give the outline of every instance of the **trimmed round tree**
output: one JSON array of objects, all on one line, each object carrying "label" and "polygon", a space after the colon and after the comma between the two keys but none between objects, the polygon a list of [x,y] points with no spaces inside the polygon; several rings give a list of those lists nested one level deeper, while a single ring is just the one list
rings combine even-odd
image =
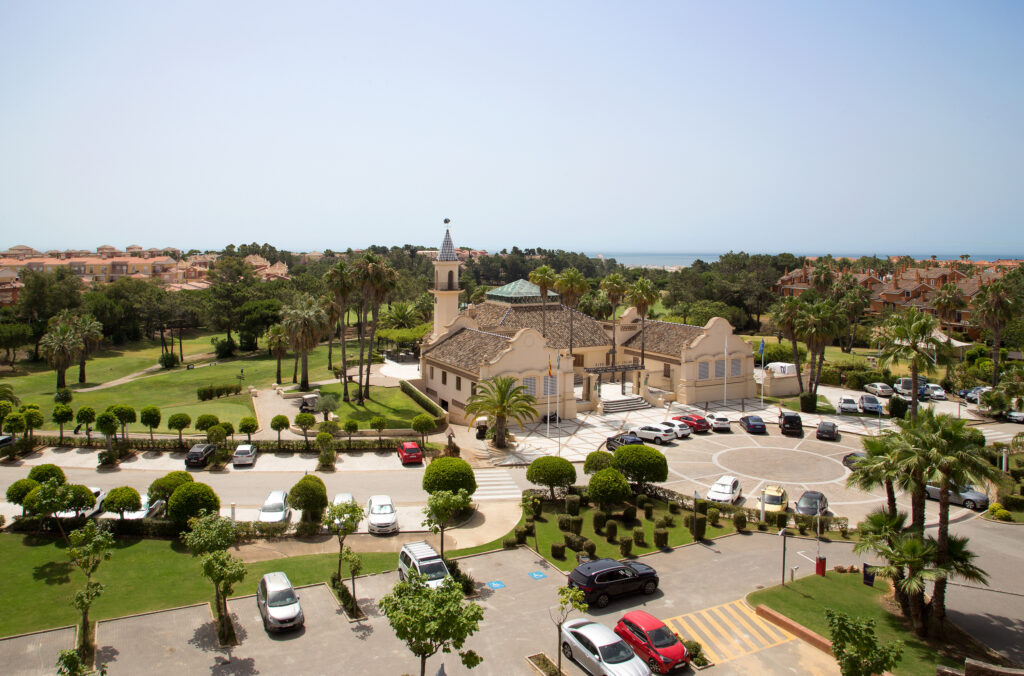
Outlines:
[{"label": "trimmed round tree", "polygon": [[228,421],[220,421],[219,426],[223,428],[227,437],[233,438],[235,431],[234,425]]},{"label": "trimmed round tree", "polygon": [[613,455],[609,452],[603,451],[593,451],[587,455],[584,463],[583,470],[585,474],[593,474],[601,470],[612,466]]},{"label": "trimmed round tree", "polygon": [[96,506],[96,497],[90,488],[84,485],[75,484],[68,486],[69,492],[67,507],[70,511],[74,511],[78,513],[84,512]]},{"label": "trimmed round tree", "polygon": [[183,446],[183,439],[182,434],[183,430],[189,427],[192,423],[191,418],[187,413],[176,413],[171,415],[168,421],[168,428],[177,431],[179,435],[179,444]]},{"label": "trimmed round tree", "polygon": [[210,414],[202,414],[197,417],[194,425],[195,429],[202,432],[206,432],[211,427],[220,423],[219,419],[216,415]]},{"label": "trimmed round tree", "polygon": [[120,424],[121,428],[121,438],[126,440],[126,427],[128,424],[135,423],[137,419],[136,411],[133,407],[123,404],[110,406],[107,410],[114,415]]},{"label": "trimmed round tree", "polygon": [[81,406],[76,413],[76,422],[81,425],[85,425],[85,432],[87,437],[87,441],[91,441],[91,425],[95,422],[97,415],[95,409],[89,406]]},{"label": "trimmed round tree", "polygon": [[29,493],[40,485],[38,481],[26,478],[14,481],[7,489],[6,494],[6,498],[9,503],[22,506],[22,515],[25,514],[24,502],[26,497]]},{"label": "trimmed round tree", "polygon": [[138,511],[142,509],[141,497],[136,489],[126,486],[113,488],[104,500],[103,505],[104,510],[110,512],[117,512],[122,520],[125,512]]},{"label": "trimmed round tree", "polygon": [[425,435],[433,431],[436,425],[433,417],[427,414],[419,414],[413,418],[411,425],[413,430],[421,435],[421,444],[425,447]]},{"label": "trimmed round tree", "polygon": [[644,445],[625,445],[617,448],[614,453],[612,467],[618,470],[630,481],[642,487],[648,484],[666,481],[668,476],[667,460],[664,454],[657,450]]},{"label": "trimmed round tree", "polygon": [[335,469],[336,453],[333,447],[334,439],[333,435],[328,432],[320,432],[316,437],[315,444],[319,452],[319,468],[324,469]]},{"label": "trimmed round tree", "polygon": [[60,434],[60,443],[63,442],[64,425],[74,419],[74,413],[71,407],[65,403],[58,403],[54,405],[52,412],[52,420],[59,424]]},{"label": "trimmed round tree", "polygon": [[66,404],[70,404],[73,398],[73,391],[69,388],[66,387],[62,388],[58,388],[55,393],[53,399],[55,403]]},{"label": "trimmed round tree", "polygon": [[468,494],[472,495],[477,489],[475,475],[471,466],[463,458],[446,457],[432,460],[424,472],[422,484],[423,489],[430,494],[440,490],[446,490],[456,494],[459,489],[465,489]]},{"label": "trimmed round tree", "polygon": [[29,472],[28,478],[41,484],[51,479],[55,479],[60,484],[66,483],[66,476],[61,468],[53,464],[42,464],[33,467]]},{"label": "trimmed round tree", "polygon": [[289,419],[284,415],[278,415],[273,417],[270,424],[272,430],[276,431],[278,436],[278,446],[280,449],[281,443],[281,432],[289,428],[290,424]]},{"label": "trimmed round tree", "polygon": [[309,449],[308,431],[314,427],[316,423],[316,419],[314,415],[310,413],[300,413],[295,416],[295,424],[303,430],[306,451]]},{"label": "trimmed round tree", "polygon": [[118,420],[114,414],[110,412],[105,412],[98,415],[96,421],[96,428],[106,437],[107,447],[108,451],[112,450],[112,440],[116,435],[119,424]]},{"label": "trimmed round tree", "polygon": [[369,424],[370,427],[378,432],[378,444],[382,446],[382,431],[387,427],[387,422],[385,418],[380,416],[375,416],[370,419]]},{"label": "trimmed round tree", "polygon": [[223,423],[212,426],[206,430],[207,442],[220,445],[225,441],[228,435]]},{"label": "trimmed round tree", "polygon": [[251,443],[251,434],[258,430],[258,422],[256,418],[248,415],[240,420],[238,432],[246,434],[248,443]]},{"label": "trimmed round tree", "polygon": [[595,473],[591,478],[588,485],[588,494],[590,499],[601,507],[602,511],[608,511],[609,506],[622,503],[629,499],[632,494],[630,487],[625,477],[617,470],[613,468],[606,468]]},{"label": "trimmed round tree", "polygon": [[168,515],[170,519],[179,524],[186,525],[189,519],[199,515],[200,511],[205,510],[210,513],[218,513],[220,508],[220,500],[211,487],[204,483],[194,482],[185,482],[178,486],[171,495],[168,501]]},{"label": "trimmed round tree", "polygon": [[328,504],[327,492],[324,482],[318,477],[314,475],[305,475],[292,487],[288,494],[288,502],[291,507],[302,511],[302,521],[317,522],[321,520],[322,515]]},{"label": "trimmed round tree", "polygon": [[150,405],[141,409],[140,414],[140,422],[149,428],[151,441],[153,438],[153,429],[159,426],[162,418],[160,410],[158,407]]},{"label": "trimmed round tree", "polygon": [[542,456],[531,462],[526,474],[527,480],[534,484],[547,486],[551,494],[551,499],[555,500],[555,487],[570,487],[576,480],[576,471],[572,463],[564,458],[551,456]]},{"label": "trimmed round tree", "polygon": [[179,470],[170,472],[164,476],[153,481],[150,485],[147,492],[151,504],[161,499],[167,501],[177,488],[184,483],[189,483],[195,481],[189,472]]},{"label": "trimmed round tree", "polygon": [[11,412],[4,418],[4,427],[5,431],[12,435],[24,434],[27,429],[25,417],[22,412]]},{"label": "trimmed round tree", "polygon": [[27,428],[31,440],[34,436],[34,430],[40,428],[45,424],[45,420],[42,414],[38,408],[28,408],[23,413],[26,428]]}]

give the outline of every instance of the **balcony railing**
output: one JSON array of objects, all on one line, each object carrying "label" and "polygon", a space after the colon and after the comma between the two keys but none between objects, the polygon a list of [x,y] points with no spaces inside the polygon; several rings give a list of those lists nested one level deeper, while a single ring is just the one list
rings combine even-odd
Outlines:
[{"label": "balcony railing", "polygon": [[458,283],[451,284],[445,283],[432,284],[430,288],[433,290],[446,291],[459,291],[461,290]]}]

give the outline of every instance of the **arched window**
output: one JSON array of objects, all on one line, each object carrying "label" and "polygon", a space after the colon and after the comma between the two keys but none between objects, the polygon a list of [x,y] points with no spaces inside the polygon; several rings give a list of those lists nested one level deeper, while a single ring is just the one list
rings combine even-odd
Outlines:
[{"label": "arched window", "polygon": [[451,290],[455,289],[454,271],[448,270],[448,279],[447,290]]}]

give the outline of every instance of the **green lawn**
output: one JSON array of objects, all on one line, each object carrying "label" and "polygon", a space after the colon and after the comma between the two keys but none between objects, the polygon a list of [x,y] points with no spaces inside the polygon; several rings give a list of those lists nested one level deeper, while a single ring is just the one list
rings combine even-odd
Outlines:
[{"label": "green lawn", "polygon": [[746,599],[753,606],[766,605],[825,637],[830,637],[824,613],[826,607],[844,612],[852,616],[875,619],[875,631],[882,644],[897,640],[905,641],[904,657],[893,673],[899,676],[934,676],[937,664],[962,667],[963,659],[938,654],[934,648],[916,638],[904,625],[900,618],[888,612],[881,603],[888,590],[887,581],[877,577],[873,588],[862,584],[860,575],[828,572],[826,577],[809,576],[788,584],[751,593]]},{"label": "green lawn", "polygon": [[[387,422],[387,428],[410,428],[412,419],[416,416],[428,412],[397,387],[371,387],[371,399],[365,400],[365,406],[358,406],[354,400],[348,403],[342,401],[340,406],[335,412],[339,419],[339,423],[343,425],[346,420],[351,419],[359,423],[360,429],[370,429],[369,424],[371,418],[378,416],[384,417]],[[343,385],[335,383],[321,387],[321,393],[334,393],[341,401]],[[350,386],[350,399],[354,394],[354,388]]]}]

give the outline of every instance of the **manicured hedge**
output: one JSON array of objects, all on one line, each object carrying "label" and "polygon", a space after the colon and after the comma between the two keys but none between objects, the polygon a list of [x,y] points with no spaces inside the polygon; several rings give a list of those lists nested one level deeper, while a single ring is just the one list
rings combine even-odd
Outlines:
[{"label": "manicured hedge", "polygon": [[443,424],[446,415],[443,409],[404,379],[399,381],[399,386],[402,391],[433,416],[437,425]]}]

